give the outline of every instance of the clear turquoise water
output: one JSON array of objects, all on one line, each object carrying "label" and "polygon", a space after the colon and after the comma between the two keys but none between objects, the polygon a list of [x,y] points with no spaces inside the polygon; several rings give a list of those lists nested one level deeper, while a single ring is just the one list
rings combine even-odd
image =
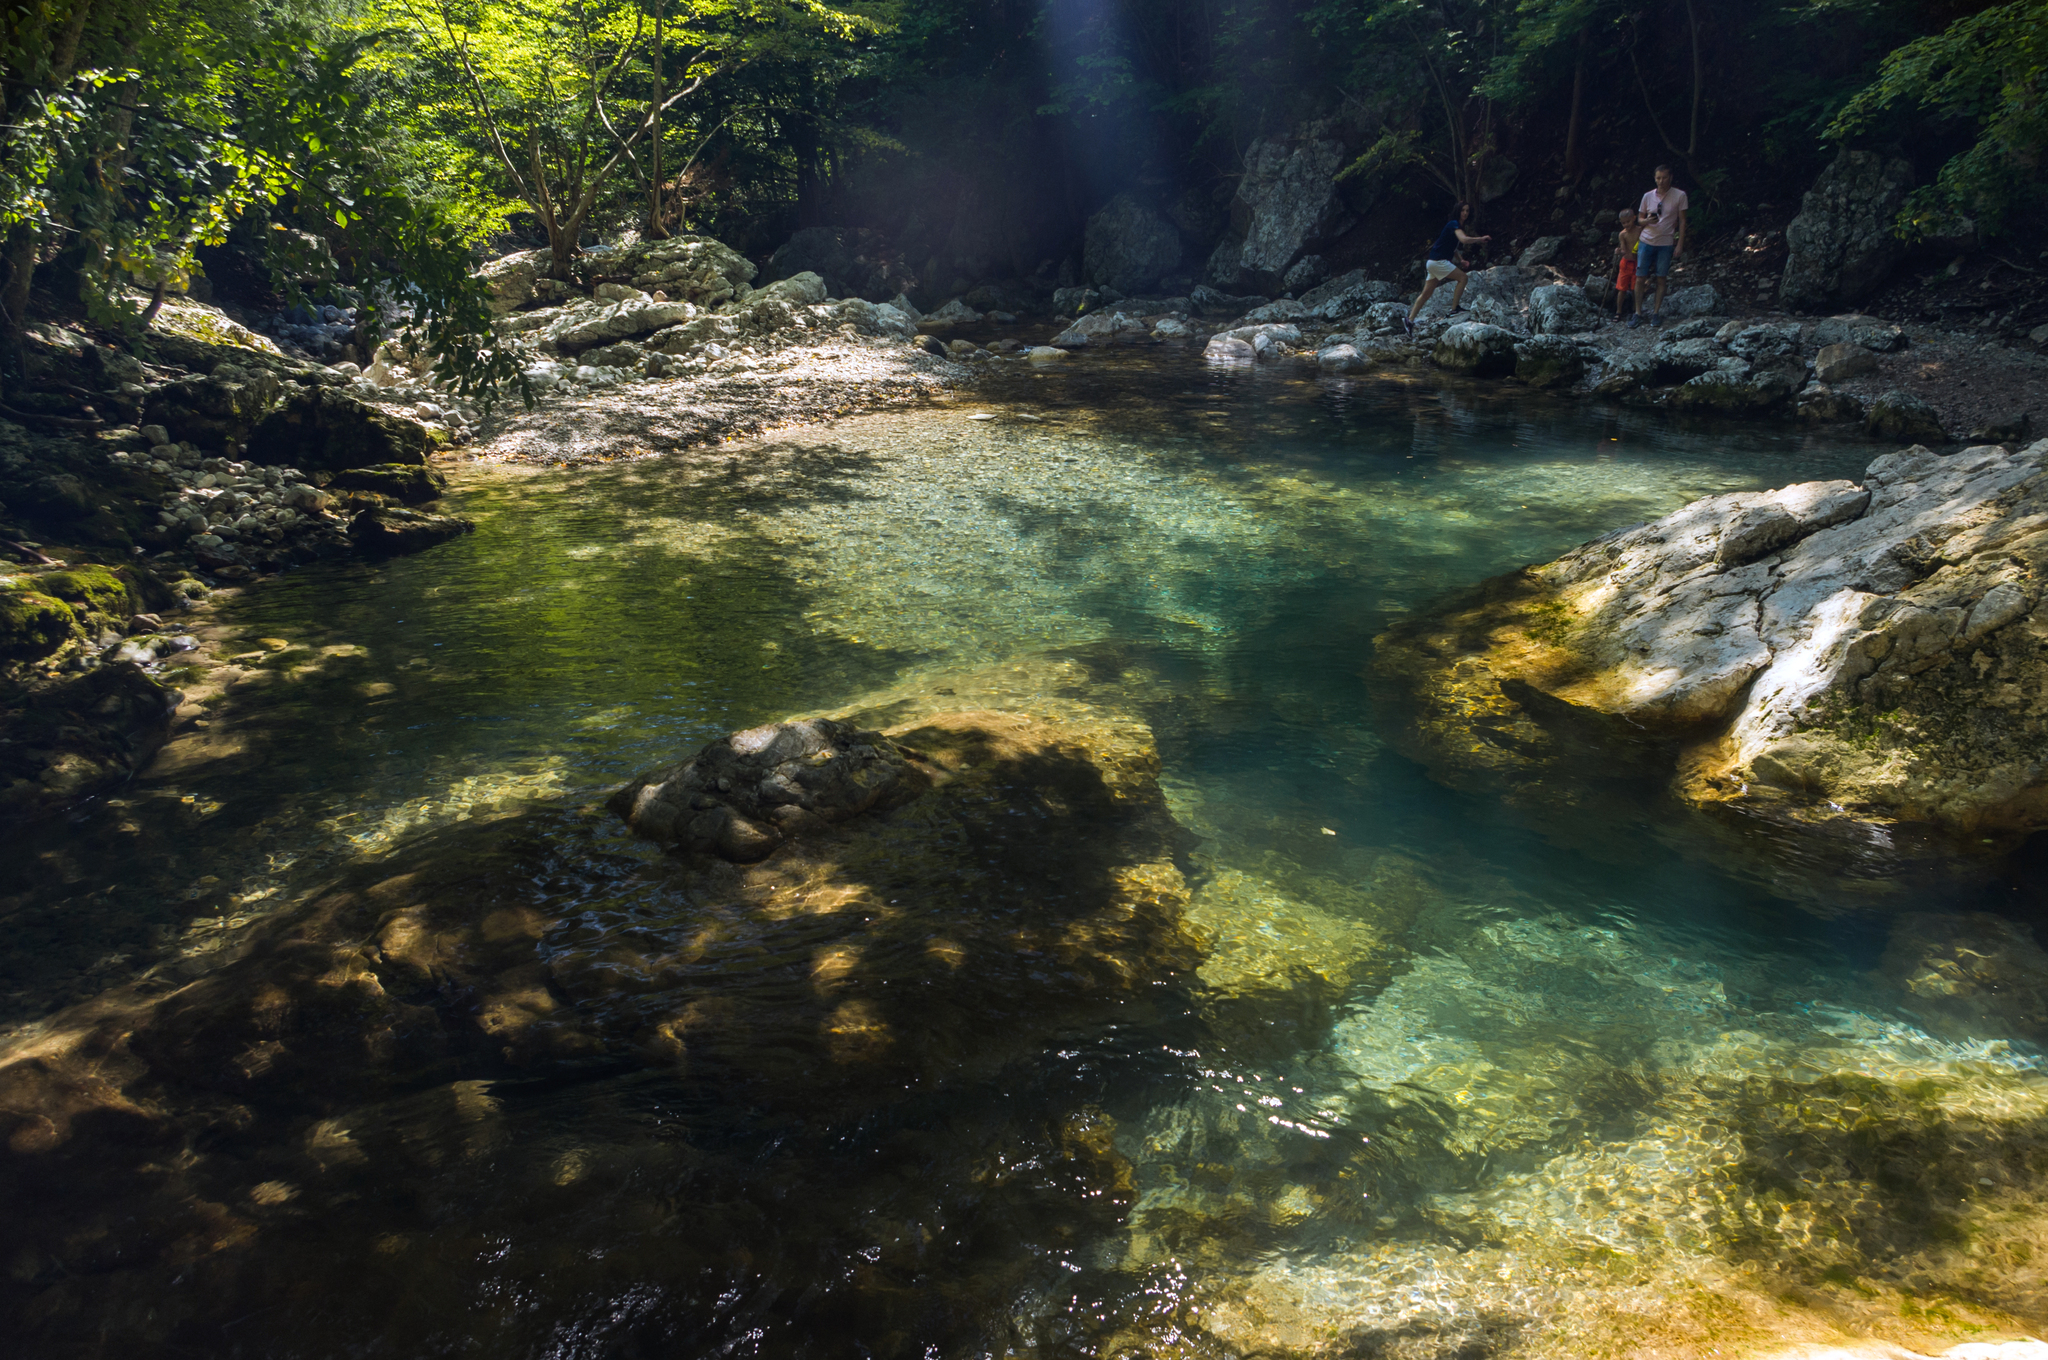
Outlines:
[{"label": "clear turquoise water", "polygon": [[[527,1086],[426,1091],[350,1117],[372,1167],[301,1189],[310,1212],[210,1266],[202,1303],[147,1270],[119,1286],[121,1334],[167,1353],[1029,1355],[1290,1353],[1307,1334],[1464,1336],[1484,1318],[1561,1316],[1558,1271],[1598,1250],[1710,1263],[1791,1250],[1744,1217],[1756,1185],[1731,1179],[1791,1085],[1839,1106],[1851,1077],[1889,1090],[1931,1080],[2024,1124],[2038,1099],[2032,1034],[1997,1013],[1933,1024],[1882,966],[1894,923],[1856,910],[1827,921],[1662,848],[1649,822],[1597,829],[1598,858],[1558,847],[1485,800],[1448,793],[1392,752],[1363,682],[1375,633],[1435,596],[1717,491],[1857,474],[1873,448],[1793,431],[1703,426],[1494,392],[1105,361],[1006,379],[948,408],[855,418],[714,451],[572,469],[464,468],[448,502],[477,532],[414,559],[308,568],[222,606],[220,625],[293,645],[216,707],[209,734],[116,799],[18,847],[36,880],[12,905],[4,985],[21,1020],[152,968],[164,986],[204,972],[225,943],[323,877],[430,831],[509,810],[563,862],[645,863],[595,805],[623,779],[727,731],[936,677],[1058,653],[1099,662],[1153,729],[1201,903],[1232,930],[1298,944],[1351,925],[1379,931],[1381,961],[1305,1010],[1277,975],[1219,1011],[1211,978],[1127,1024],[1099,1025],[991,1078],[827,1118],[734,1106],[715,1087],[605,1071]],[[1816,1171],[1813,1215],[1848,1214],[1851,1265],[1922,1250],[1880,1207],[1856,1220]],[[49,1338],[78,1337],[102,1295],[33,1284]],[[1080,1126],[1104,1129],[1114,1156],[1075,1153]]]}]

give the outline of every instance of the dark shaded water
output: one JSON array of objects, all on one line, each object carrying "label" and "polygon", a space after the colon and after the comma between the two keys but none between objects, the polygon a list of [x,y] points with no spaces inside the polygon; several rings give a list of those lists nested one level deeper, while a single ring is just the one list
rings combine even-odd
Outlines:
[{"label": "dark shaded water", "polygon": [[1858,473],[1872,448],[1775,429],[1686,427],[1609,410],[1385,380],[1351,382],[1092,359],[1065,371],[1008,374],[974,403],[845,421],[719,452],[574,470],[471,469],[449,499],[478,532],[417,558],[307,569],[225,605],[219,619],[247,639],[253,677],[122,796],[15,847],[32,881],[9,899],[3,989],[22,1024],[151,968],[161,989],[204,974],[241,933],[324,878],[433,832],[466,854],[465,825],[510,813],[533,862],[531,899],[606,927],[648,855],[595,807],[624,778],[732,729],[1008,665],[1024,709],[1050,655],[1074,659],[1155,732],[1212,960],[1155,1001],[1049,1032],[970,1078],[859,1101],[760,1102],[743,1083],[599,1064],[536,1081],[456,1081],[348,1104],[292,1126],[289,1158],[255,1134],[199,1154],[235,1159],[255,1189],[250,1234],[181,1265],[122,1225],[122,1186],[108,1186],[89,1247],[17,1249],[10,1288],[43,1352],[285,1355],[1029,1355],[1309,1353],[1338,1336],[1441,1335],[1450,1350],[1486,1318],[1535,1327],[1574,1308],[1553,1291],[1597,1257],[1615,1287],[1752,1260],[1852,1271],[1931,1249],[1881,1192],[1850,1209],[1829,1140],[1887,1102],[1970,1129],[1994,1161],[2030,1139],[2044,1105],[2030,1033],[1985,1015],[1935,1025],[1885,965],[1895,923],[1856,909],[1824,920],[1659,847],[1651,821],[1596,829],[1597,858],[1560,848],[1481,800],[1449,794],[1390,751],[1362,680],[1375,632],[1434,596],[1713,492]]}]

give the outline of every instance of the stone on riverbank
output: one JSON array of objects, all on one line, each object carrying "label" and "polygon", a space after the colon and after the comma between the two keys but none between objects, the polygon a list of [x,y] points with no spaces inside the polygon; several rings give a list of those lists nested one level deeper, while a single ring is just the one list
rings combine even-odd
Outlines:
[{"label": "stone on riverbank", "polygon": [[1374,304],[1388,302],[1399,296],[1399,290],[1388,281],[1369,279],[1361,268],[1327,281],[1303,293],[1299,300],[1305,314],[1326,321],[1337,321],[1361,314]]},{"label": "stone on riverbank", "polygon": [[371,404],[331,387],[296,388],[248,434],[247,457],[254,462],[288,465],[311,471],[337,471],[368,466],[400,464],[424,466],[431,443],[424,426],[417,421],[400,419]]},{"label": "stone on riverbank", "polygon": [[1513,792],[1564,777],[1578,787],[1536,796],[1571,799],[1626,767],[1663,781],[1683,806],[1770,816],[1846,853],[1887,829],[1916,824],[1938,837],[1994,840],[2048,826],[2048,712],[2037,701],[2048,680],[2041,578],[2048,568],[2048,440],[2015,454],[1990,445],[1944,458],[1917,447],[1873,461],[1862,484],[1820,483],[1711,497],[1655,522],[1601,537],[1555,562],[1495,579],[1429,615],[1393,628],[1376,642],[1375,674],[1411,708],[1405,747],[1443,780]]},{"label": "stone on riverbank", "polygon": [[1508,330],[1481,322],[1461,322],[1446,328],[1439,339],[1434,352],[1434,360],[1440,367],[1475,376],[1494,376],[1512,371],[1516,361],[1516,336]]},{"label": "stone on riverbank", "polygon": [[359,490],[377,493],[409,505],[421,504],[437,499],[447,486],[446,476],[436,470],[422,465],[394,463],[347,469],[337,474],[327,485],[335,490]]},{"label": "stone on riverbank", "polygon": [[1865,429],[1872,437],[1937,444],[1947,442],[1948,438],[1932,408],[1925,402],[1909,393],[1895,389],[1881,394],[1866,407]]},{"label": "stone on riverbank", "polygon": [[1558,386],[1578,380],[1588,368],[1601,360],[1602,352],[1595,347],[1570,335],[1546,335],[1533,337],[1514,346],[1515,363],[1514,376],[1525,385],[1538,388]]},{"label": "stone on riverbank", "polygon": [[1840,382],[1875,372],[1879,366],[1876,355],[1862,346],[1844,342],[1822,346],[1815,359],[1815,378],[1822,383]]}]

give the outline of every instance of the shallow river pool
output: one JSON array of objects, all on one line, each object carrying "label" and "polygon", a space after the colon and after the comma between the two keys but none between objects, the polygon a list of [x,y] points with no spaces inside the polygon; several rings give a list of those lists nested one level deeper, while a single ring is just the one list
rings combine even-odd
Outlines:
[{"label": "shallow river pool", "polygon": [[[284,1103],[221,1086],[204,1137],[170,1136],[84,1206],[93,1167],[21,1139],[4,1167],[6,1303],[34,1354],[337,1356],[1201,1356],[1747,1353],[1773,1340],[1872,1333],[1927,1346],[2048,1317],[2048,1246],[2040,1215],[2048,989],[2014,883],[1888,908],[1781,900],[1659,840],[1656,814],[1560,839],[1431,782],[1395,752],[1365,683],[1375,633],[1437,596],[1714,492],[1857,474],[1876,448],[1784,429],[1675,425],[1656,416],[1395,379],[1340,381],[1114,358],[1004,375],[973,397],[674,456],[551,469],[465,466],[445,504],[477,532],[415,558],[307,568],[220,606],[246,676],[119,797],[7,847],[31,881],[6,899],[0,999],[22,1045],[110,988],[169,997],[323,883],[391,855],[480,855],[513,837],[533,901],[614,930],[624,883],[656,860],[601,807],[618,783],[734,729],[883,696],[975,685],[1014,709],[1086,693],[1152,733],[1203,958],[1142,1002],[1064,1022],[949,1081],[805,1101],[644,1061],[568,1063],[525,1080],[479,1079],[460,1061],[402,1089],[330,1089],[311,1071]],[[1958,952],[1993,963],[2000,987],[1956,984]],[[766,941],[745,968],[797,967]]]}]

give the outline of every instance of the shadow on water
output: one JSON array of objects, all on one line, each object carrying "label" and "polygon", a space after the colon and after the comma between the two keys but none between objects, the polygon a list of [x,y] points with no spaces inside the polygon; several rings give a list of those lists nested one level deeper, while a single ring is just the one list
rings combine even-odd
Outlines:
[{"label": "shadow on water", "polygon": [[749,462],[660,460],[610,469],[593,501],[590,474],[572,472],[450,497],[450,508],[479,516],[478,530],[423,557],[308,567],[220,607],[213,621],[248,645],[238,681],[133,784],[67,818],[23,829],[0,847],[11,863],[35,866],[0,906],[14,945],[0,957],[3,1013],[22,1018],[85,995],[192,943],[186,927],[194,918],[244,919],[352,855],[385,847],[409,828],[615,782],[672,751],[815,701],[818,676],[855,691],[893,673],[904,658],[800,626],[816,594],[749,525],[765,507],[857,505],[872,456],[838,448],[777,445]]}]

